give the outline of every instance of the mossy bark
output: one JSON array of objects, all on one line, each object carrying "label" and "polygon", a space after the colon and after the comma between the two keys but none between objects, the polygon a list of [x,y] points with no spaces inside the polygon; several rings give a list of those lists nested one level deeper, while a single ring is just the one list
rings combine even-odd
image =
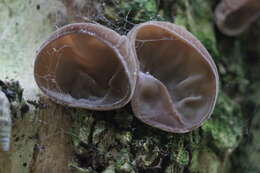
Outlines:
[{"label": "mossy bark", "polygon": [[[159,172],[172,173],[187,172],[216,173],[229,172],[234,169],[238,172],[259,172],[260,148],[257,136],[260,130],[259,125],[259,92],[260,46],[260,23],[256,23],[241,36],[233,38],[227,37],[218,32],[214,25],[214,18],[213,13],[217,0],[99,0],[33,0],[0,0],[0,80],[5,82],[0,84],[0,89],[6,93],[12,105],[13,127],[11,149],[8,153],[0,152],[0,173],[55,173],[59,172],[106,173],[128,173]],[[74,22],[97,22],[107,26],[117,31],[121,34],[126,34],[135,24],[150,20],[165,20],[181,25],[189,30],[204,44],[217,64],[221,78],[221,90],[215,110],[211,118],[201,128],[186,134],[171,134],[150,127],[137,120],[133,115],[129,105],[119,110],[106,112],[100,112],[69,108],[55,104],[42,95],[33,81],[33,65],[35,53],[40,44],[58,27]],[[19,85],[10,79],[18,81]]]}]

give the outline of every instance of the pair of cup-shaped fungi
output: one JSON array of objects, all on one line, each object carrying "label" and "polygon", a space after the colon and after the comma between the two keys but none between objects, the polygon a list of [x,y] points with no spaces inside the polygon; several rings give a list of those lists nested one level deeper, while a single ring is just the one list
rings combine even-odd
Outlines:
[{"label": "pair of cup-shaped fungi", "polygon": [[260,0],[222,0],[220,4],[217,7],[215,11],[216,21],[216,23],[218,27],[223,33],[228,35],[233,36],[237,35],[244,31],[248,26],[260,16]]},{"label": "pair of cup-shaped fungi", "polygon": [[151,21],[137,25],[125,36],[120,35],[110,29],[98,24],[85,23],[71,24],[64,27],[55,32],[42,46],[39,51],[35,63],[35,78],[38,85],[42,91],[55,101],[59,103],[74,107],[79,107],[94,110],[110,110],[119,108],[125,105],[131,100],[132,108],[136,117],[147,124],[169,132],[182,133],[190,131],[200,126],[211,114],[215,105],[218,91],[218,76],[217,69],[210,55],[200,42],[186,30],[179,26],[166,22]]}]

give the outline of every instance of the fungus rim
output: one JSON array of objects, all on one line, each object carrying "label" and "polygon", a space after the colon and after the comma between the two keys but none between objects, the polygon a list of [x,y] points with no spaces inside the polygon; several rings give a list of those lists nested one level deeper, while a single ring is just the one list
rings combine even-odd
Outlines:
[{"label": "fungus rim", "polygon": [[[214,89],[214,93],[215,93],[211,99],[210,99],[212,103],[208,109],[207,113],[200,119],[200,121],[195,124],[190,128],[185,127],[183,128],[169,128],[169,126],[164,126],[149,122],[147,120],[140,118],[139,114],[135,107],[136,103],[135,98],[135,93],[133,96],[131,103],[133,111],[137,118],[146,124],[151,125],[149,126],[155,127],[168,132],[175,133],[186,133],[191,131],[203,125],[203,122],[209,119],[213,112],[217,101],[219,90],[219,79],[217,67],[212,58],[206,49],[201,42],[188,31],[183,27],[168,22],[154,21],[151,21],[143,23],[137,25],[129,32],[127,36],[128,36],[131,45],[134,50],[135,57],[139,63],[138,62],[138,66],[140,66],[139,57],[138,59],[137,53],[135,48],[136,44],[136,40],[137,34],[140,29],[145,26],[152,26],[163,29],[172,34],[176,37],[195,50],[201,55],[202,60],[206,62],[210,67],[210,71],[211,70],[214,77],[214,84],[215,82]],[[136,90],[139,88],[135,88],[135,92],[136,94]],[[139,77],[138,76],[137,82],[139,81]],[[184,35],[179,34],[182,32],[183,34]],[[181,31],[177,31],[175,30],[181,30]],[[140,73],[142,73],[141,70]]]},{"label": "fungus rim", "polygon": [[[122,50],[119,50],[120,47],[123,46],[125,47],[123,51],[126,51],[127,55],[126,56],[131,59],[131,51],[127,48],[129,44],[129,41],[126,36],[122,36],[114,31],[106,27],[99,24],[87,23],[73,23],[64,26],[53,32],[43,43],[40,47],[36,52],[35,60],[34,65],[34,78],[38,86],[43,93],[47,95],[50,99],[59,104],[65,105],[73,107],[88,109],[90,110],[105,111],[117,109],[122,107],[129,103],[134,93],[136,82],[136,78],[132,77],[132,76],[129,70],[128,64],[126,63],[126,59],[122,54]],[[60,93],[52,94],[44,89],[39,82],[36,75],[37,74],[36,70],[37,66],[36,66],[39,59],[38,57],[47,45],[64,36],[68,35],[71,34],[87,34],[85,35],[93,36],[101,42],[110,48],[115,54],[119,64],[121,65],[124,73],[127,78],[129,88],[128,89],[123,97],[116,102],[110,104],[102,105],[93,105],[78,101],[81,99],[77,99],[67,94]],[[109,40],[106,38],[102,38],[107,36],[104,32],[109,32],[118,38],[113,38],[113,40]],[[133,61],[133,65],[136,70],[136,61]],[[61,97],[70,97],[65,100]],[[114,46],[113,41],[117,43]],[[98,32],[93,30],[98,29]]]}]

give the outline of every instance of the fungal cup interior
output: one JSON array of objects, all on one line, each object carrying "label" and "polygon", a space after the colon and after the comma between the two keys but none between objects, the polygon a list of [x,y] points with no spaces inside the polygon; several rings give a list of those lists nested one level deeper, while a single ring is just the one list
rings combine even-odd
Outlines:
[{"label": "fungal cup interior", "polygon": [[227,16],[225,21],[224,22],[224,26],[225,26],[229,29],[233,30],[237,30],[237,29],[242,27],[243,28],[247,26],[251,21],[256,20],[254,19],[260,15],[260,2],[255,1],[251,1],[246,3],[238,9],[233,12],[232,12]]},{"label": "fungal cup interior", "polygon": [[213,108],[215,103],[217,86],[216,81],[216,76],[212,60],[208,60],[202,54],[199,49],[187,40],[185,40],[185,35],[187,31],[184,32],[178,28],[179,32],[173,32],[164,27],[162,23],[157,24],[159,25],[145,24],[137,28],[131,34],[135,33],[135,44],[137,57],[140,62],[140,70],[139,79],[132,103],[133,109],[138,118],[150,125],[172,132],[186,132],[201,125],[202,121],[208,118]]},{"label": "fungal cup interior", "polygon": [[39,52],[35,64],[35,79],[40,88],[49,96],[58,102],[68,104],[77,107],[85,107],[95,109],[101,108],[108,109],[112,105],[120,101],[130,93],[128,77],[119,56],[121,56],[120,53],[107,42],[95,36],[86,33],[72,32],[64,35],[60,35],[56,38],[48,42]]}]

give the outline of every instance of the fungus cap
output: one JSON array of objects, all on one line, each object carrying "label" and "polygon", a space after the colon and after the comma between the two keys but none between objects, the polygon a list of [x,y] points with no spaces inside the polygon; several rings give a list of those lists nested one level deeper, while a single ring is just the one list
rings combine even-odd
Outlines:
[{"label": "fungus cap", "polygon": [[129,42],[126,36],[121,36],[110,29],[98,24],[86,23],[74,23],[59,29],[51,35],[49,39],[43,44],[37,54],[34,69],[34,74],[36,82],[41,90],[53,100],[59,103],[74,107],[78,107],[96,110],[110,110],[122,107],[129,102],[132,97],[136,82],[136,74],[137,68],[135,60],[131,51],[129,51]]},{"label": "fungus cap", "polygon": [[139,62],[140,70],[134,95],[131,102],[135,116],[147,124],[152,126],[169,132],[180,133],[188,132],[202,125],[205,120],[209,118],[214,108],[216,102],[218,91],[218,83],[219,79],[217,69],[214,62],[208,52],[198,40],[182,27],[166,22],[151,21],[138,25],[131,30],[128,35],[131,44],[132,50]]},{"label": "fungus cap", "polygon": [[234,36],[239,34],[245,30],[248,26],[260,16],[260,1],[258,0],[222,0],[218,5],[215,11],[215,13],[216,23],[221,32],[225,34],[230,36]]}]

